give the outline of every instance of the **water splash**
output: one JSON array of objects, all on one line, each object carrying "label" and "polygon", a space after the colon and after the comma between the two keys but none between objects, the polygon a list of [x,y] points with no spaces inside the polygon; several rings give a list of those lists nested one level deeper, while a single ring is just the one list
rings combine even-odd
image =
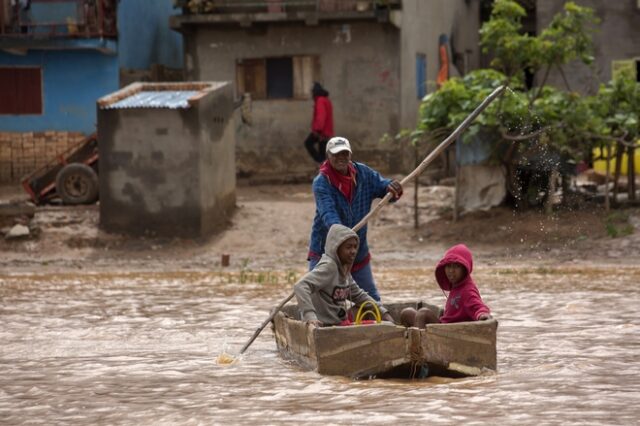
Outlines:
[{"label": "water splash", "polygon": [[233,365],[238,363],[241,359],[243,355],[234,356],[228,352],[228,346],[226,342],[222,346],[222,351],[216,358],[216,364],[221,365]]}]

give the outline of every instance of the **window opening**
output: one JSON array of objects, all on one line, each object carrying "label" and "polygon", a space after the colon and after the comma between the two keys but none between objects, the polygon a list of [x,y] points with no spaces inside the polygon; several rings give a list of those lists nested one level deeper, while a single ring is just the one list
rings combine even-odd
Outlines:
[{"label": "window opening", "polygon": [[238,60],[236,66],[236,91],[238,97],[242,97],[244,93],[249,93],[254,100],[275,99],[309,99],[311,95],[311,87],[314,81],[319,80],[319,62],[317,56],[291,56],[287,57],[251,58]]},{"label": "window opening", "polygon": [[11,115],[19,115],[42,114],[42,69],[38,67],[0,67],[0,114]]}]

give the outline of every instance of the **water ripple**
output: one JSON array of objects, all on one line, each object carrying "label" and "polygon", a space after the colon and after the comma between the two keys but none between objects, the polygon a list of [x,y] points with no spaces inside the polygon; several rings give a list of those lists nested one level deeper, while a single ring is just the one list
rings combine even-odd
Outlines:
[{"label": "water ripple", "polygon": [[[464,379],[431,378],[424,380],[354,380],[338,377],[325,377],[303,370],[278,356],[269,326],[235,365],[218,365],[215,358],[222,352],[237,353],[275,304],[291,291],[286,272],[272,272],[268,280],[239,282],[238,274],[189,272],[121,274],[0,275],[0,424],[154,424],[188,425],[211,424],[277,424],[295,422],[314,424],[387,424],[396,422],[442,424],[634,424],[640,416],[637,403],[640,399],[640,323],[638,317],[640,269],[536,269],[480,268],[475,276],[483,296],[498,319],[498,374]],[[386,301],[419,298],[439,304],[445,299],[433,280],[432,271],[426,269],[398,270],[380,270],[379,283]]]}]

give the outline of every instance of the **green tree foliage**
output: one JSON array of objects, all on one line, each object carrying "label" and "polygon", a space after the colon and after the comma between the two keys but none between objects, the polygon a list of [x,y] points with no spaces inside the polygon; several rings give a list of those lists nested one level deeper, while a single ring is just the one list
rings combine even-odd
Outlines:
[{"label": "green tree foliage", "polygon": [[526,15],[524,8],[514,1],[508,1],[496,0],[491,15],[491,19],[484,24],[480,31],[481,43],[484,53],[491,53],[494,57],[491,63],[492,67],[500,71],[509,79],[520,75],[529,64],[533,62],[536,51],[535,38],[523,33],[522,28],[522,20]]},{"label": "green tree foliage", "polygon": [[[526,11],[514,0],[495,0],[490,18],[483,26],[480,33],[482,49],[492,56],[491,69],[476,70],[461,78],[451,78],[437,91],[428,95],[421,104],[417,136],[443,129],[454,129],[494,88],[504,84],[510,88],[503,97],[488,108],[469,129],[467,136],[475,134],[480,128],[498,135],[494,144],[513,145],[515,149],[493,149],[497,153],[508,153],[501,159],[508,167],[518,160],[518,150],[522,151],[530,141],[547,145],[549,149],[576,159],[581,158],[600,137],[615,137],[633,141],[639,136],[638,115],[640,108],[639,85],[632,76],[623,74],[620,78],[602,86],[594,97],[584,97],[567,89],[563,90],[546,85],[549,72],[555,67],[564,78],[563,66],[577,60],[589,65],[593,62],[593,45],[590,35],[598,21],[592,9],[568,1],[563,9],[537,37],[523,33],[522,22]],[[525,71],[537,73],[540,84],[527,90],[523,84]]]},{"label": "green tree foliage", "polygon": [[[504,84],[507,79],[505,75],[498,71],[490,69],[483,69],[472,72],[461,78],[454,78],[449,80],[437,91],[426,96],[421,105],[419,129],[427,132],[443,128],[452,129],[456,127],[496,88]],[[528,108],[526,100],[518,93],[511,91],[509,95],[490,105],[472,124],[465,135],[472,135],[478,132],[480,128],[499,128],[503,126],[514,128],[521,124],[520,117],[526,114]]]},{"label": "green tree foliage", "polygon": [[[625,149],[631,149],[640,137],[640,85],[633,74],[623,72],[592,96],[586,97],[572,91],[562,68],[571,62],[579,61],[587,65],[593,64],[593,45],[591,35],[599,21],[592,9],[569,2],[536,37],[523,32],[522,21],[527,12],[514,0],[495,0],[489,20],[481,28],[480,35],[482,50],[492,57],[491,68],[476,70],[460,78],[453,78],[444,83],[439,90],[428,95],[421,104],[418,128],[412,133],[413,139],[437,139],[433,137],[453,130],[498,86],[505,85],[509,88],[502,97],[483,112],[465,134],[464,141],[468,141],[481,130],[483,136],[492,135],[494,161],[499,161],[506,166],[508,175],[507,188],[516,199],[526,199],[525,194],[518,193],[520,186],[515,170],[527,162],[527,152],[535,151],[550,153],[557,158],[580,160],[593,153],[593,147],[604,143],[616,146],[610,151],[620,153]],[[547,86],[547,79],[554,68],[563,77],[565,88]],[[537,86],[530,88],[524,86],[526,72],[535,74]],[[551,172],[546,164],[543,172]],[[550,167],[555,170],[559,165],[555,163]]]},{"label": "green tree foliage", "polygon": [[640,138],[640,123],[638,116],[640,109],[640,84],[636,82],[630,72],[625,71],[606,85],[601,85],[597,95],[590,98],[587,101],[593,114],[590,130],[597,135],[608,136],[631,142]]},{"label": "green tree foliage", "polygon": [[592,9],[579,6],[572,2],[565,4],[564,12],[555,16],[547,28],[543,29],[538,37],[524,33],[521,20],[526,16],[525,10],[514,0],[497,0],[494,4],[490,20],[486,22],[480,30],[481,44],[484,52],[493,55],[491,66],[505,74],[508,83],[515,79],[522,79],[525,70],[535,73],[544,69],[544,77],[539,87],[544,87],[550,71],[554,66],[560,68],[571,61],[580,60],[587,65],[593,62],[593,47],[590,35],[598,21]]}]

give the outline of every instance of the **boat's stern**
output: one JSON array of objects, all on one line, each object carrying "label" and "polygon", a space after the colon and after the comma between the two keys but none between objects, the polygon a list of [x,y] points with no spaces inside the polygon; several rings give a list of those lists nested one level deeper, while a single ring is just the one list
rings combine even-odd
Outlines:
[{"label": "boat's stern", "polygon": [[449,324],[430,324],[423,330],[412,328],[408,329],[412,357],[414,361],[429,365],[430,374],[450,376],[474,376],[482,374],[488,371],[497,371],[497,361],[496,338],[498,322],[494,319],[483,321],[465,322]]}]

